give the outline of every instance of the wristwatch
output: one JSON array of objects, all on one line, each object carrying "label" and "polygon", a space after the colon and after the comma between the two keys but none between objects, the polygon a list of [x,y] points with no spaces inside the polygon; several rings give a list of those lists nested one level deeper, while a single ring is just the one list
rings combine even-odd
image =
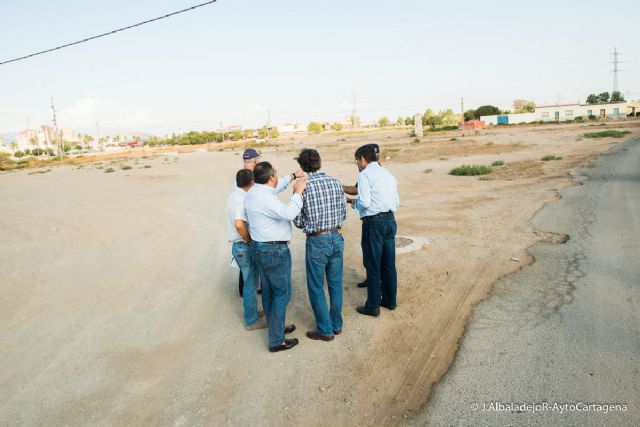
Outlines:
[{"label": "wristwatch", "polygon": [[292,182],[293,181],[296,179],[295,172],[291,174],[292,178]]}]

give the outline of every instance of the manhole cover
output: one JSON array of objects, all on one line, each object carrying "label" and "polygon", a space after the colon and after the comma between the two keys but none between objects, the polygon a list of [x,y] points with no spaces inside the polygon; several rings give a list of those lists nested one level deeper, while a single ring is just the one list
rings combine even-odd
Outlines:
[{"label": "manhole cover", "polygon": [[423,246],[429,244],[429,242],[426,238],[417,236],[396,236],[395,241],[396,250],[396,254],[399,254],[411,252],[422,249]]},{"label": "manhole cover", "polygon": [[403,248],[413,243],[413,240],[405,237],[397,237],[396,236],[395,241],[396,248]]}]

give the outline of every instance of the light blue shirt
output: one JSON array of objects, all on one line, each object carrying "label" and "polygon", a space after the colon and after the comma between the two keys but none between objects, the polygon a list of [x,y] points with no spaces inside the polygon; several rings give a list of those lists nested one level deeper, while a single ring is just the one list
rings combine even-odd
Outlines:
[{"label": "light blue shirt", "polygon": [[[287,175],[289,176],[283,176],[278,179],[278,183],[276,187],[276,193],[279,193],[285,190],[291,182],[291,175]],[[234,177],[233,182],[231,188],[231,192],[235,191],[236,188],[238,188]]]},{"label": "light blue shirt", "polygon": [[355,208],[362,217],[370,216],[389,211],[395,212],[399,206],[399,194],[397,188],[397,182],[394,176],[386,169],[381,167],[378,162],[371,162],[367,166],[359,175],[358,180],[358,198],[355,204]]},{"label": "light blue shirt", "polygon": [[247,214],[249,225],[249,229],[252,240],[259,242],[282,241],[290,241],[292,238],[292,230],[291,223],[301,211],[303,204],[301,196],[295,193],[291,197],[290,201],[286,204],[280,201],[277,195],[277,190],[269,186],[262,184],[255,184],[247,193],[245,200],[245,209]]}]

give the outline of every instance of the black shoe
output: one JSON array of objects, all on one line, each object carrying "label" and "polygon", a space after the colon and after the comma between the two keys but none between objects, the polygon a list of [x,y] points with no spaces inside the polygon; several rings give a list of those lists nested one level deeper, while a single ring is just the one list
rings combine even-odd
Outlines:
[{"label": "black shoe", "polygon": [[306,334],[307,337],[311,339],[316,340],[330,341],[334,339],[334,335],[324,335],[320,334],[317,330],[312,330],[314,331],[308,331]]},{"label": "black shoe", "polygon": [[382,304],[382,302],[380,306],[385,308],[391,311],[395,310],[397,306],[397,305],[390,306],[386,304]]},{"label": "black shoe", "polygon": [[262,294],[262,289],[261,288],[257,290],[257,294],[260,295]]},{"label": "black shoe", "polygon": [[379,308],[372,308],[362,305],[363,306],[359,306],[356,308],[357,312],[361,314],[375,317],[379,316],[380,312]]},{"label": "black shoe", "polygon": [[368,287],[368,283],[366,279],[363,282],[357,283],[357,287],[360,288],[364,288]]},{"label": "black shoe", "polygon": [[294,347],[299,343],[298,339],[294,338],[290,339],[285,339],[283,343],[279,345],[271,347],[269,347],[269,351],[272,352],[277,352],[281,351],[288,350]]},{"label": "black shoe", "polygon": [[296,326],[293,324],[289,324],[291,325],[286,325],[284,328],[284,332],[285,334],[289,334],[296,330]]},{"label": "black shoe", "polygon": [[338,329],[337,329],[333,331],[334,333],[334,335],[340,335],[342,332],[342,328]]}]

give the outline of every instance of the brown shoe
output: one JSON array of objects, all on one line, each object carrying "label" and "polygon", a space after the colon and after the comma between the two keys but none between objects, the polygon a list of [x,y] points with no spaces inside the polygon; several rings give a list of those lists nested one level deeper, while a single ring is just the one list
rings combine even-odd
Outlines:
[{"label": "brown shoe", "polygon": [[245,326],[246,331],[250,331],[267,328],[267,323],[266,319],[262,318],[257,321],[253,324],[251,325]]},{"label": "brown shoe", "polygon": [[312,330],[314,331],[308,331],[306,334],[307,337],[311,339],[316,340],[330,341],[334,339],[334,335],[324,335],[320,334],[317,330]]}]

